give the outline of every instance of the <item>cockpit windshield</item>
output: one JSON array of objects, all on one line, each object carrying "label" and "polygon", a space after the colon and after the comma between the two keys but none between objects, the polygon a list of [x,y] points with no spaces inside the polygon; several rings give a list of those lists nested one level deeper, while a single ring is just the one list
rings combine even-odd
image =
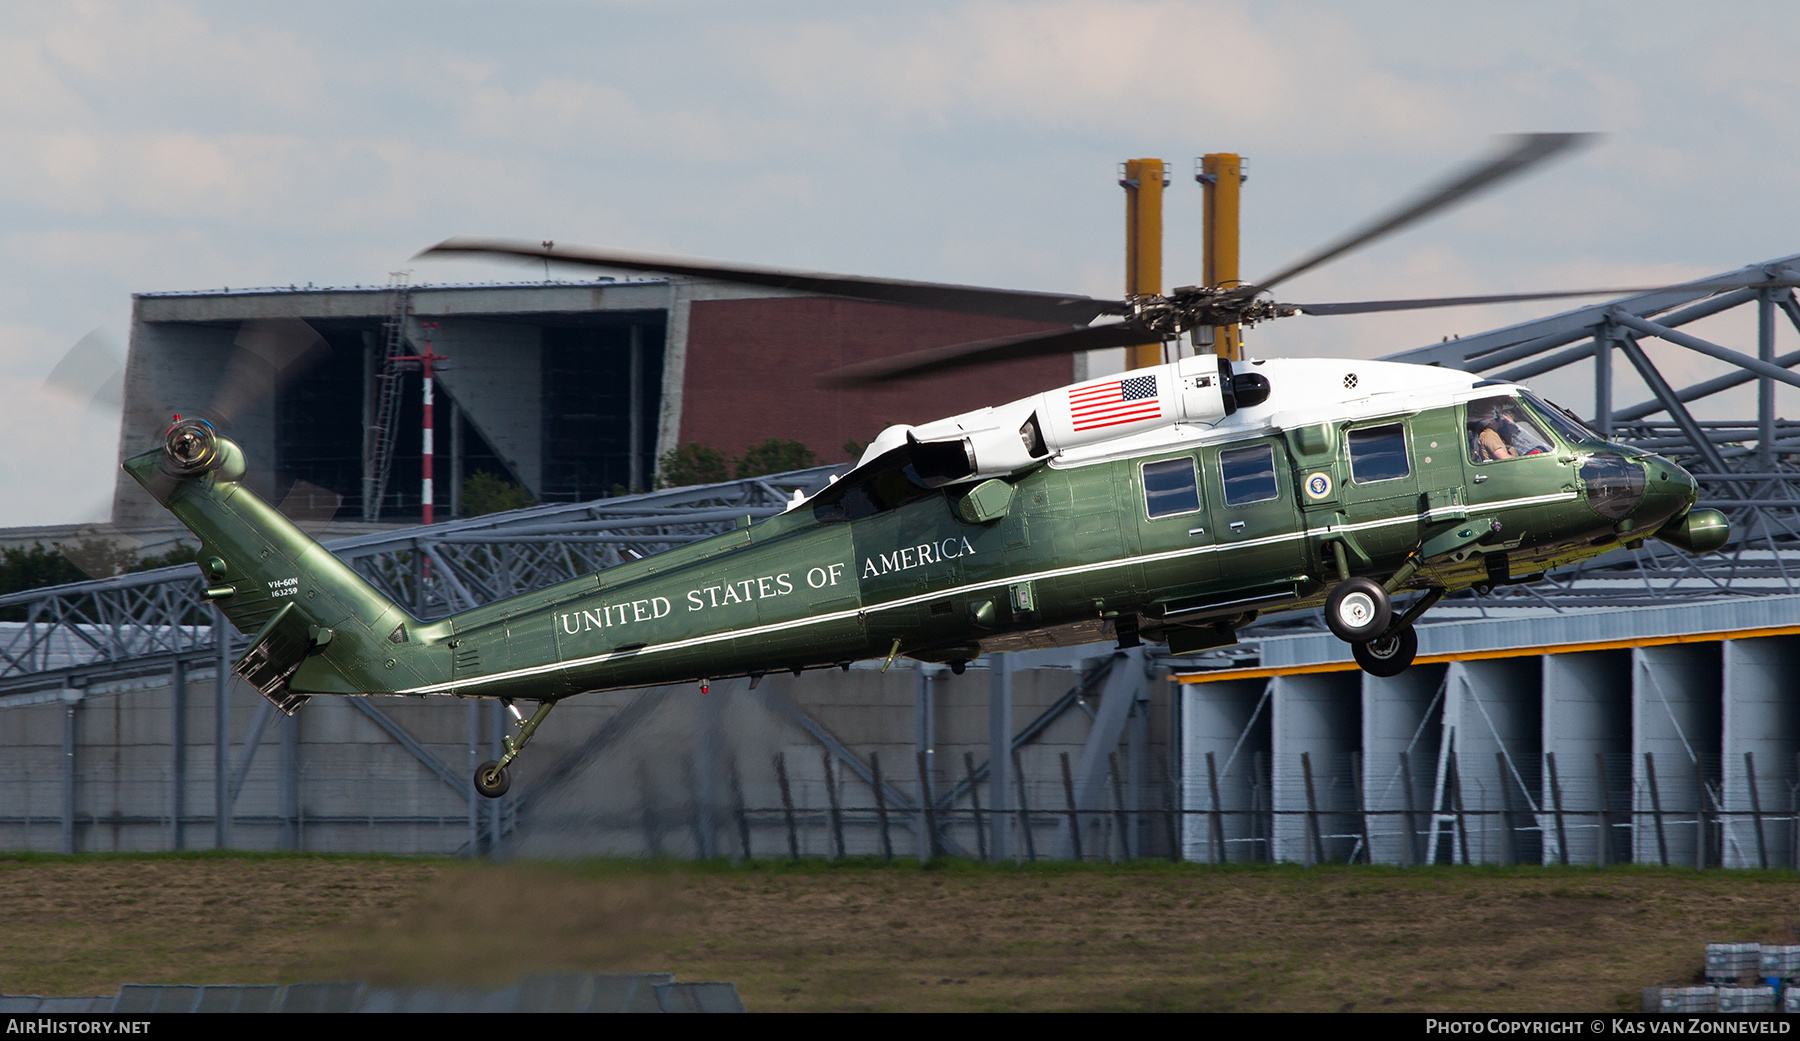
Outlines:
[{"label": "cockpit windshield", "polygon": [[1604,436],[1590,427],[1568,410],[1554,403],[1530,393],[1520,395],[1541,418],[1559,434],[1572,444],[1595,440],[1606,440]]},{"label": "cockpit windshield", "polygon": [[1548,453],[1553,450],[1553,443],[1519,400],[1509,395],[1474,400],[1467,405],[1467,434],[1471,460],[1477,463],[1494,462]]}]

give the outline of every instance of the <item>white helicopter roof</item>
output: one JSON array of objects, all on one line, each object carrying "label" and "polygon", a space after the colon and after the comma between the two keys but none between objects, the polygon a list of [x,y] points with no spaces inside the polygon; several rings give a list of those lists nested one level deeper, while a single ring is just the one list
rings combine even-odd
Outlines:
[{"label": "white helicopter roof", "polygon": [[[1135,455],[1237,440],[1297,427],[1401,415],[1498,394],[1518,394],[1520,387],[1453,369],[1384,361],[1324,358],[1243,360],[1230,364],[1233,375],[1255,373],[1269,382],[1267,399],[1224,416],[1217,388],[1208,391],[1212,405],[1198,410],[1156,406],[1145,396],[1144,420],[1119,423],[1120,433],[1054,443],[1048,462],[1055,467],[1077,467]],[[1087,390],[1153,378],[1148,385],[1166,401],[1182,387],[1214,387],[1220,364],[1214,356],[1197,356],[1124,374],[1112,374],[1023,399],[918,426],[898,425],[887,428],[867,447],[857,469],[915,438],[926,440],[994,432],[1018,454],[1020,434],[1012,432],[1028,414],[1036,423],[1040,409],[1088,394]],[[1019,455],[1014,464],[1037,465],[1044,458]],[[1116,411],[1137,406],[1105,405]],[[797,497],[789,510],[806,501]]]},{"label": "white helicopter roof", "polygon": [[1401,415],[1496,394],[1515,394],[1519,388],[1462,371],[1432,366],[1368,360],[1324,358],[1290,358],[1233,362],[1234,373],[1258,373],[1269,381],[1270,393],[1263,403],[1241,408],[1211,424],[1182,423],[1143,431],[1124,437],[1065,450],[1052,460],[1052,465],[1075,466],[1171,447],[1219,443],[1302,426]]}]

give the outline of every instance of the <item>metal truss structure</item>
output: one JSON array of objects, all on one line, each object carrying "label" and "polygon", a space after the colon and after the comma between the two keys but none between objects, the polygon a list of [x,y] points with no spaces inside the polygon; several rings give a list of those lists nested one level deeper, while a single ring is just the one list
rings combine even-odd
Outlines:
[{"label": "metal truss structure", "polygon": [[[1593,365],[1595,399],[1590,425],[1615,441],[1668,455],[1697,475],[1704,504],[1729,514],[1733,538],[1722,551],[1696,560],[1652,540],[1552,574],[1542,582],[1450,597],[1423,623],[1464,621],[1477,614],[1526,624],[1534,616],[1754,598],[1758,604],[1779,605],[1771,596],[1800,594],[1800,423],[1776,415],[1775,384],[1800,385],[1800,351],[1775,354],[1778,322],[1800,328],[1800,255],[1391,356],[1390,360],[1436,364],[1518,381],[1578,364]],[[431,618],[544,587],[700,539],[782,511],[795,495],[820,488],[837,467],[512,512],[330,541],[327,548],[416,615]],[[76,709],[86,689],[167,686],[179,694],[186,682],[226,674],[243,641],[204,599],[198,570],[189,565],[0,596],[0,707],[63,702],[68,763],[74,763]],[[1008,709],[993,708],[992,733],[1014,734],[942,791],[881,789],[896,814],[911,819],[916,843],[954,850],[985,841],[971,794],[994,783],[989,768],[1007,772],[1013,753],[1074,705],[1090,715],[1093,730],[1065,786],[1069,811],[1104,815],[1111,750],[1140,723],[1150,675],[1170,665],[1163,656],[1134,650],[1129,669],[1093,667],[1113,658],[1112,648],[1085,648],[1039,662],[1031,654],[1008,655],[996,670],[994,706],[1011,706],[1009,675],[1015,668],[1072,667],[1082,678],[1044,717],[1015,732]],[[521,805],[478,807],[461,769],[452,769],[375,705],[348,701],[470,807],[470,851],[492,847],[510,833]],[[221,735],[216,760],[234,767],[217,772],[218,845],[225,845],[231,809],[267,727],[286,723],[261,705],[239,752]],[[1643,350],[1648,337],[1727,363],[1727,374],[1677,388]],[[1737,351],[1681,331],[1697,320],[1753,304],[1758,318],[1755,351]],[[1243,633],[1244,642],[1187,664],[1240,665],[1260,655],[1259,641],[1320,627],[1304,616],[1259,623]],[[814,720],[771,700],[766,708],[815,737],[837,769],[873,783],[873,763],[842,747]],[[552,770],[536,799],[549,799],[581,763],[624,735],[649,708],[634,702],[615,725],[604,726],[580,753]],[[1753,382],[1758,392],[1754,417],[1702,421],[1693,416],[1692,403]],[[1614,400],[1613,368],[1621,356],[1651,390],[1649,400],[1622,405]],[[1122,788],[1139,810],[1154,802],[1143,756],[1133,753]],[[298,775],[282,782],[275,821],[298,820]],[[955,814],[961,799],[970,799],[975,828],[943,830],[932,818]],[[65,777],[64,841],[74,849],[74,777]],[[1103,682],[1110,689],[1097,715],[1083,698]],[[930,679],[923,670],[918,705],[929,706]],[[1138,855],[1146,848],[1141,822],[1131,830]],[[180,795],[169,819],[181,821]],[[995,854],[1005,840],[992,833]]]},{"label": "metal truss structure", "polygon": [[[1580,364],[1592,365],[1595,400],[1587,424],[1618,443],[1656,452],[1679,463],[1699,479],[1702,506],[1720,509],[1730,517],[1732,537],[1724,549],[1697,559],[1652,539],[1558,571],[1537,582],[1446,596],[1420,624],[1466,619],[1472,614],[1501,619],[1515,615],[1664,605],[1800,593],[1800,422],[1776,415],[1775,384],[1800,387],[1800,351],[1775,354],[1777,326],[1784,321],[1800,331],[1800,254],[1388,356],[1384,360],[1455,368],[1517,382]],[[1733,371],[1691,385],[1675,387],[1643,349],[1642,340],[1657,339],[1728,364]],[[1757,344],[1752,351],[1736,350],[1681,331],[1698,320],[1749,305],[1757,309]],[[1754,382],[1757,388],[1757,413],[1741,420],[1698,420],[1689,407],[1696,401]],[[1225,649],[1208,656],[1221,662],[1254,659],[1256,638],[1325,628],[1317,615],[1260,622],[1241,634],[1249,646]],[[1650,399],[1624,405],[1615,400],[1614,369],[1621,357],[1650,389]]]},{"label": "metal truss structure", "polygon": [[[1792,256],[1390,356],[1387,360],[1452,367],[1518,381],[1578,364],[1592,364],[1595,399],[1590,426],[1621,443],[1654,451],[1680,462],[1702,481],[1702,504],[1724,510],[1732,520],[1732,540],[1718,553],[1697,560],[1653,540],[1556,572],[1541,582],[1452,595],[1433,612],[1442,620],[1521,609],[1561,612],[1800,592],[1800,423],[1776,416],[1775,383],[1800,386],[1800,351],[1776,355],[1776,325],[1783,319],[1800,331],[1800,256]],[[828,479],[832,467],[782,475],[527,510],[337,540],[327,547],[414,614],[431,618],[525,592],[689,542],[780,511],[796,490],[810,492]],[[84,685],[88,677],[165,673],[176,660],[204,665],[229,656],[230,638],[201,597],[197,570],[188,566],[0,596],[0,694]],[[1652,337],[1734,366],[1723,375],[1677,389],[1659,370],[1639,342]],[[1734,350],[1681,331],[1688,324],[1745,305],[1758,309],[1755,353]],[[1757,415],[1743,420],[1698,421],[1691,403],[1752,382],[1757,384]],[[1613,368],[1621,356],[1652,391],[1651,399],[1622,406],[1614,400]],[[1245,639],[1320,627],[1317,618],[1278,619],[1251,627]],[[1242,658],[1247,651],[1236,647],[1213,656]]]},{"label": "metal truss structure", "polygon": [[[796,491],[811,494],[837,470],[823,467],[791,473],[572,504],[553,505],[331,541],[325,545],[383,592],[421,617],[431,618],[523,593],[706,537],[781,512]],[[93,680],[167,673],[178,661],[191,665],[229,664],[234,637],[205,600],[197,567],[186,565],[0,596],[0,701],[19,692],[78,688]]]},{"label": "metal truss structure", "polygon": [[[560,504],[330,541],[325,546],[394,600],[429,618],[538,589],[780,513],[796,494],[816,491],[838,468],[823,468],[574,504]],[[226,677],[245,641],[204,598],[199,569],[190,564],[0,596],[0,709],[59,703],[63,721],[62,809],[56,820],[5,816],[3,822],[60,826],[64,851],[77,848],[77,713],[88,696],[167,688],[173,694],[175,733],[183,733],[187,684]],[[194,814],[184,806],[189,773],[182,750],[173,754],[170,848],[183,848],[182,824],[212,823],[214,846],[229,847],[232,824],[276,824],[281,848],[297,848],[300,813],[297,730],[267,702],[260,702],[241,743],[230,740],[228,699],[214,698],[214,761],[231,765],[214,772],[214,812]],[[385,711],[364,698],[344,700],[468,806],[472,837],[463,851],[478,852],[511,831],[515,815],[511,805],[482,806],[462,771],[452,769]],[[244,817],[233,811],[269,728],[277,729],[281,754],[274,815]],[[353,818],[387,826],[429,824],[438,819],[389,812]],[[488,731],[497,736],[503,728],[498,705],[491,705]]]},{"label": "metal truss structure", "polygon": [[[1551,575],[1543,585],[1499,588],[1485,599],[1492,605],[1576,607],[1661,603],[1675,593],[1685,602],[1697,596],[1732,597],[1796,593],[1800,574],[1800,470],[1792,462],[1800,450],[1800,424],[1776,416],[1775,383],[1800,387],[1800,352],[1775,355],[1776,327],[1781,318],[1800,331],[1800,306],[1792,289],[1800,283],[1800,256],[1789,256],[1684,284],[1577,309],[1566,313],[1391,356],[1388,360],[1443,365],[1517,382],[1581,363],[1592,364],[1595,399],[1589,426],[1619,443],[1655,452],[1680,463],[1701,481],[1701,505],[1725,510],[1732,523],[1732,539],[1721,552],[1700,562],[1651,540],[1638,551],[1620,551]],[[1653,338],[1729,364],[1734,372],[1677,389],[1658,369],[1639,341]],[[1758,335],[1754,352],[1738,351],[1680,331],[1684,325],[1743,306],[1757,307]],[[1694,402],[1752,382],[1757,385],[1757,415],[1744,420],[1699,422],[1688,408]],[[1614,400],[1613,367],[1622,356],[1653,393],[1651,399],[1622,406]]]}]

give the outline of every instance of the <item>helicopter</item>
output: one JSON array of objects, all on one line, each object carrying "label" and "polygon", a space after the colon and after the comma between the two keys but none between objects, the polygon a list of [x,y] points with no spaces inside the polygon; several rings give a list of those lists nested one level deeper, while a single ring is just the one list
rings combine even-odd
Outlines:
[{"label": "helicopter", "polygon": [[1237,631],[1264,613],[1317,609],[1367,673],[1398,676],[1418,652],[1414,623],[1448,591],[1536,580],[1549,570],[1655,537],[1693,553],[1719,548],[1730,534],[1724,514],[1696,507],[1698,483],[1675,462],[1612,442],[1525,387],[1437,367],[1336,359],[1231,359],[1209,352],[1211,329],[1304,313],[1346,313],[1611,292],[1593,291],[1315,305],[1274,303],[1271,286],[1571,148],[1580,135],[1525,135],[1496,157],[1323,251],[1254,285],[1184,288],[1120,300],[821,274],[504,240],[451,239],[425,252],[488,254],[709,277],[862,299],[1051,320],[1064,328],[924,351],[839,370],[841,381],[894,379],[1008,358],[1191,337],[1196,353],[926,423],[885,428],[847,472],[763,522],[430,622],[407,613],[244,486],[245,453],[204,418],[175,419],[158,448],[124,461],[124,469],[199,537],[204,596],[253,639],[232,670],[290,715],[312,696],[390,694],[501,699],[517,721],[502,756],[476,768],[476,791],[497,798],[510,789],[510,767],[559,700],[589,691],[743,677],[908,657],[961,670],[981,653],[1108,640],[1164,643],[1177,655],[1235,644]]}]

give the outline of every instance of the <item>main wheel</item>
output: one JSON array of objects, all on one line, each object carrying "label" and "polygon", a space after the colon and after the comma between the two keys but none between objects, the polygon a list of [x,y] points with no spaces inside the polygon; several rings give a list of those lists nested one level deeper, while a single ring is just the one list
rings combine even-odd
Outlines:
[{"label": "main wheel", "polygon": [[510,768],[501,766],[498,761],[490,760],[479,765],[474,775],[474,784],[477,791],[483,796],[491,799],[503,796],[510,788]]},{"label": "main wheel", "polygon": [[1360,668],[1371,675],[1384,678],[1398,675],[1410,666],[1418,651],[1418,637],[1410,624],[1398,632],[1382,636],[1375,639],[1352,644],[1353,655]]},{"label": "main wheel", "polygon": [[1325,619],[1332,633],[1346,642],[1359,643],[1386,632],[1391,620],[1391,601],[1383,587],[1372,579],[1357,577],[1340,582],[1329,594],[1325,607]]}]

